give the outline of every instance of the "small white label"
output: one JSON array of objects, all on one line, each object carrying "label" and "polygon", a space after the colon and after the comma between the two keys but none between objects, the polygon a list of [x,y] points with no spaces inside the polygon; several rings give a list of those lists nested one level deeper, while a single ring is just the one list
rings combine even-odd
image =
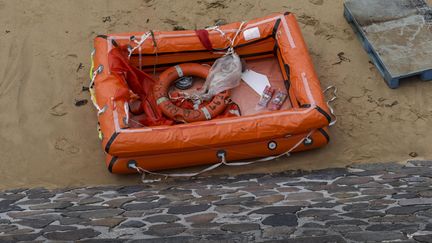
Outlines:
[{"label": "small white label", "polygon": [[251,70],[246,70],[246,71],[242,73],[242,80],[248,84],[260,97],[262,95],[266,87],[266,86],[270,86],[270,84],[269,79],[265,75],[255,72]]},{"label": "small white label", "polygon": [[256,27],[248,29],[243,32],[244,38],[247,41],[254,39],[260,38],[260,32],[258,27]]}]

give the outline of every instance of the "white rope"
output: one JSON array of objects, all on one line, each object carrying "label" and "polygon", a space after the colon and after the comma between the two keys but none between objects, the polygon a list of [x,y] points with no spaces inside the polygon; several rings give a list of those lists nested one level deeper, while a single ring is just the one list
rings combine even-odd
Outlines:
[{"label": "white rope", "polygon": [[333,97],[329,100],[327,102],[327,106],[329,107],[331,114],[333,118],[333,119],[329,124],[330,127],[335,125],[337,121],[337,116],[335,115],[333,107],[329,104],[335,101],[338,97],[337,96],[337,92],[338,90],[336,86],[331,85],[326,88],[323,93],[325,94],[326,93],[330,90],[333,89],[333,93],[332,91]]},{"label": "white rope", "polygon": [[91,97],[91,99],[93,106],[97,109],[98,113],[98,116],[105,112],[107,110],[107,106],[106,105],[102,108],[100,108],[96,102],[96,98],[94,92],[94,88],[93,88],[96,77],[99,74],[103,71],[103,67],[104,66],[100,65],[99,66],[93,73],[91,80],[89,84],[89,88]]},{"label": "white rope", "polygon": [[211,26],[213,27],[209,27],[205,29],[209,31],[210,30],[214,30],[218,32],[224,37],[225,37],[225,32],[224,32],[221,30],[220,30],[219,26]]},{"label": "white rope", "polygon": [[130,164],[127,166],[131,169],[135,169],[138,173],[142,174],[142,179],[143,183],[148,182],[145,178],[146,173],[147,174],[165,177],[193,177],[215,169],[223,165],[230,166],[243,166],[250,165],[256,163],[269,161],[274,160],[280,158],[284,156],[290,156],[292,151],[296,149],[307,139],[312,135],[315,130],[309,132],[306,136],[298,141],[295,145],[285,152],[281,154],[276,156],[272,156],[256,160],[245,162],[227,162],[225,153],[218,154],[219,159],[220,157],[220,162],[216,164],[210,166],[200,171],[192,173],[162,173],[152,172],[144,169],[140,167],[136,164]]},{"label": "white rope", "polygon": [[151,33],[149,32],[144,33],[141,37],[140,40],[141,41],[137,41],[134,37],[133,40],[137,45],[134,47],[128,50],[129,52],[128,58],[130,59],[131,56],[136,49],[140,49],[140,59],[141,57],[141,45],[145,42],[147,38],[151,36]]},{"label": "white rope", "polygon": [[101,65],[100,64],[96,70],[94,70],[91,80],[89,84],[89,88],[93,88],[95,80],[97,75],[103,71],[103,66]]},{"label": "white rope", "polygon": [[242,21],[236,33],[235,34],[233,39],[232,39],[227,36],[227,37],[230,42],[230,47],[228,49],[227,53],[224,55],[230,55],[234,53],[235,53],[234,48],[235,42],[239,34],[242,30],[243,27],[246,22]]},{"label": "white rope", "polygon": [[[229,41],[229,46],[226,48],[228,49],[225,55],[229,55],[234,53],[234,47],[235,41],[242,30],[246,22],[242,21],[240,25],[235,34],[233,39],[226,35],[226,33],[222,31],[219,27],[220,26],[214,26],[206,28],[206,30],[213,30],[218,32]],[[214,53],[218,53],[220,52],[216,52]]]}]

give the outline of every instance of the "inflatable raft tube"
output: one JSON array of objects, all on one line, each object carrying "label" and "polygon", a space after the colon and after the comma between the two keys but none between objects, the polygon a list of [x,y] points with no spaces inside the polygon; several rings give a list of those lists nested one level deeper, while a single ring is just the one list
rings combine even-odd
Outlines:
[{"label": "inflatable raft tube", "polygon": [[[324,99],[322,89],[295,17],[292,13],[276,14],[242,23],[235,23],[207,29],[212,50],[208,50],[202,43],[195,31],[158,31],[100,35],[94,41],[95,50],[93,58],[93,66],[98,68],[93,79],[94,100],[97,108],[103,148],[107,155],[107,166],[112,173],[133,173],[137,171],[127,166],[130,161],[135,161],[138,166],[153,171],[217,163],[217,151],[225,151],[227,161],[241,160],[271,156],[284,151],[301,138],[314,141],[312,145],[296,148],[295,152],[321,147],[328,143],[327,128],[332,120],[328,107]],[[252,68],[267,75],[274,86],[285,89],[288,94],[288,100],[281,110],[256,112],[249,104],[255,105],[259,98],[244,85],[231,91],[232,97],[241,107],[242,116],[166,126],[154,126],[131,129],[127,121],[129,116],[126,101],[113,99],[120,88],[124,88],[124,81],[109,71],[109,53],[114,47],[130,52],[130,64],[150,73],[160,73],[169,68],[182,63],[195,63],[210,64],[223,55],[230,45],[229,39],[232,39],[239,33],[233,44],[235,50]],[[268,146],[276,140],[277,149]]]}]

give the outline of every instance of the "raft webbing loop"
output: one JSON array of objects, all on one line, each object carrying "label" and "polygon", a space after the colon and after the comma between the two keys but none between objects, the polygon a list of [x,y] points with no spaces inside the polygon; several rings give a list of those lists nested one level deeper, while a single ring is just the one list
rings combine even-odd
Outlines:
[{"label": "raft webbing loop", "polygon": [[212,44],[210,40],[208,31],[204,29],[200,29],[202,30],[195,30],[195,32],[199,39],[201,43],[208,51],[212,51],[213,49]]},{"label": "raft webbing loop", "polygon": [[159,105],[166,101],[168,101],[170,100],[166,97],[162,97],[160,98],[156,101],[157,105]]},{"label": "raft webbing loop", "polygon": [[178,74],[179,79],[180,78],[184,77],[184,75],[183,71],[179,65],[175,65],[177,66],[174,66]]},{"label": "raft webbing loop", "polygon": [[205,116],[207,120],[211,120],[212,118],[212,117],[209,111],[206,107],[205,107],[201,108],[201,109]]},{"label": "raft webbing loop", "polygon": [[217,152],[217,155],[220,160],[220,162],[216,164],[210,166],[198,172],[192,173],[171,173],[173,174],[166,173],[162,173],[152,172],[139,167],[136,163],[132,163],[128,164],[128,168],[135,170],[142,175],[142,183],[150,182],[148,180],[144,180],[146,174],[160,176],[168,178],[169,177],[194,177],[217,168],[223,165],[230,166],[243,166],[250,165],[256,163],[269,161],[274,160],[280,158],[284,156],[290,156],[292,152],[305,142],[317,130],[312,130],[303,138],[298,141],[295,145],[285,152],[279,155],[275,156],[271,156],[256,160],[245,162],[228,162],[226,158],[226,153]]}]

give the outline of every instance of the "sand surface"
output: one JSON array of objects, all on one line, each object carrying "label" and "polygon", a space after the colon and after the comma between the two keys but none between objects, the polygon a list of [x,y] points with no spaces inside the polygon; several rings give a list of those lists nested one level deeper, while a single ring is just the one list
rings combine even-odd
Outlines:
[{"label": "sand surface", "polygon": [[117,176],[109,174],[104,163],[104,157],[96,131],[96,112],[90,104],[79,107],[75,107],[75,100],[89,99],[89,94],[80,88],[88,83],[89,57],[92,47],[92,39],[98,34],[156,29],[170,30],[177,25],[186,28],[200,28],[212,24],[219,18],[228,22],[250,19],[276,12],[290,11],[297,14],[323,87],[333,84],[339,88],[339,98],[334,106],[340,121],[331,130],[332,144],[322,149],[295,155],[289,158],[261,165],[256,165],[240,168],[221,168],[212,173],[233,173],[272,172],[293,169],[315,169],[347,165],[356,162],[376,162],[403,161],[411,158],[409,154],[414,152],[421,158],[432,158],[432,118],[432,84],[415,79],[403,83],[397,91],[389,89],[373,66],[343,16],[342,0],[247,0],[203,0],[199,1],[141,0],[0,0],[0,188],[45,186],[49,187],[138,183],[140,178],[136,176]]}]

